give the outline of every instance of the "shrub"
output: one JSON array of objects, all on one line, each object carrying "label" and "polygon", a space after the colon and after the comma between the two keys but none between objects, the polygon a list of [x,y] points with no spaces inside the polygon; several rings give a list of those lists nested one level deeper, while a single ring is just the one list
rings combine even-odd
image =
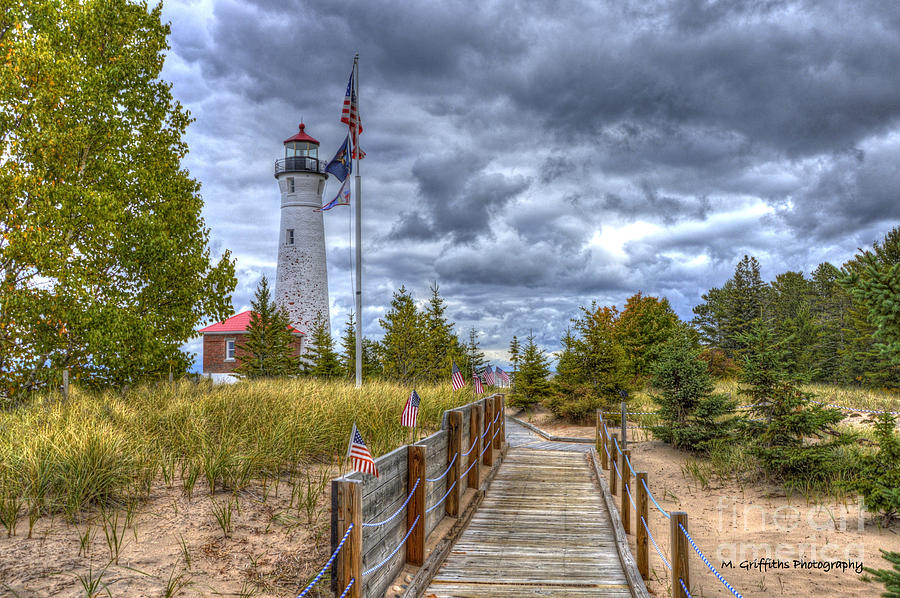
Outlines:
[{"label": "shrub", "polygon": [[706,363],[699,357],[699,350],[686,330],[681,330],[661,346],[659,359],[654,363],[652,384],[661,394],[651,394],[651,398],[659,407],[660,425],[653,428],[654,435],[676,447],[695,451],[708,452],[711,442],[730,436],[734,427],[735,418],[726,416],[734,409],[736,403],[723,394],[713,394],[714,384],[709,374]]},{"label": "shrub", "polygon": [[895,418],[888,414],[880,414],[875,427],[879,448],[876,453],[860,456],[858,464],[860,474],[858,479],[845,485],[861,493],[867,508],[881,514],[883,526],[888,527],[900,514],[900,436],[894,430]]}]

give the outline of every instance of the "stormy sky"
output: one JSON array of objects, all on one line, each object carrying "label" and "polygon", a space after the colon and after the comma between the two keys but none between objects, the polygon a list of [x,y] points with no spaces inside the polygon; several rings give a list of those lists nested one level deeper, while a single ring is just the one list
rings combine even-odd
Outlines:
[{"label": "stormy sky", "polygon": [[[347,134],[338,117],[354,54],[359,51],[363,162],[364,331],[376,339],[392,293],[403,284],[424,302],[431,281],[437,281],[460,334],[475,326],[488,357],[504,364],[511,335],[526,336],[531,328],[544,349],[555,350],[569,319],[591,302],[620,305],[634,292],[667,297],[680,317],[689,319],[703,292],[728,280],[744,253],[758,257],[765,280],[785,270],[809,272],[824,260],[839,265],[897,225],[900,218],[900,3],[859,1],[532,1],[431,2],[256,0],[168,0],[163,11],[173,30],[163,76],[196,120],[186,134],[191,150],[183,164],[201,184],[214,253],[230,249],[237,260],[236,312],[246,308],[261,274],[275,278],[280,199],[272,168],[301,119],[329,158]],[[352,306],[349,208],[338,208],[325,215],[332,324],[337,333]],[[339,185],[331,178],[324,194],[333,196]]]}]

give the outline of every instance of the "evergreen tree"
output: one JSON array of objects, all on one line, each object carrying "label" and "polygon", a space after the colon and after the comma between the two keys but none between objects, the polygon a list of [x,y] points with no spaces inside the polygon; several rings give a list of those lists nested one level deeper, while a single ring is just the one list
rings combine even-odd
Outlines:
[{"label": "evergreen tree", "polygon": [[771,285],[770,302],[767,309],[768,319],[772,324],[775,342],[784,349],[785,369],[795,374],[802,380],[811,380],[815,371],[814,350],[819,331],[814,315],[812,288],[801,272],[786,272],[776,276]]},{"label": "evergreen tree", "polygon": [[841,282],[856,301],[867,310],[868,320],[874,327],[874,336],[876,347],[885,361],[885,365],[893,369],[900,369],[900,225],[891,230],[881,243],[874,243],[872,251],[865,251],[856,255],[852,261],[845,266],[844,277]]},{"label": "evergreen tree", "polygon": [[893,564],[892,570],[876,569],[864,567],[864,570],[875,576],[875,579],[884,584],[886,591],[880,595],[885,598],[900,598],[900,552],[889,552],[879,548],[883,558]]},{"label": "evergreen tree", "polygon": [[724,345],[722,348],[732,357],[739,357],[746,347],[741,335],[762,318],[766,299],[766,287],[761,278],[759,264],[755,257],[744,255],[743,259],[737,264],[733,278],[726,283],[725,314],[722,333]]},{"label": "evergreen tree", "polygon": [[802,391],[795,378],[783,370],[784,358],[781,354],[785,350],[774,342],[771,331],[757,320],[750,329],[741,335],[741,341],[746,348],[741,379],[746,386],[742,386],[740,392],[749,398],[752,405],[751,414],[763,420],[748,422],[750,435],[754,442],[754,452],[760,459],[767,475],[791,479],[824,479],[834,467],[831,457],[835,446],[848,440],[842,436],[830,441],[822,440],[826,433],[844,417],[839,410],[824,407],[810,402],[814,395]]},{"label": "evergreen tree", "polygon": [[708,451],[714,441],[728,438],[734,429],[735,417],[728,417],[737,403],[723,394],[713,394],[714,383],[708,372],[706,363],[700,358],[700,350],[686,328],[680,328],[661,346],[659,359],[654,363],[652,386],[661,392],[650,397],[659,407],[660,424],[652,429],[656,436],[678,448],[684,448],[695,451]]},{"label": "evergreen tree", "polygon": [[552,382],[553,394],[544,399],[544,405],[557,416],[575,421],[582,421],[590,419],[601,405],[592,389],[583,382],[581,347],[571,328],[567,327],[561,340],[561,344],[563,348],[558,357],[555,377]]},{"label": "evergreen tree", "polygon": [[424,359],[423,350],[425,336],[422,318],[415,305],[413,298],[404,285],[394,293],[390,309],[379,323],[385,331],[381,344],[381,362],[384,375],[389,379],[395,379],[409,385],[420,378]]},{"label": "evergreen tree", "polygon": [[845,334],[848,324],[848,316],[851,306],[851,298],[838,282],[841,276],[840,270],[831,264],[826,262],[819,265],[811,274],[812,314],[816,324],[817,333],[812,348],[814,368],[813,379],[832,383],[840,381],[841,357],[845,351],[847,344]]},{"label": "evergreen tree", "polygon": [[436,382],[449,378],[452,369],[450,361],[456,345],[451,323],[449,323],[445,315],[446,307],[443,299],[440,295],[438,285],[435,280],[430,287],[431,297],[424,313],[424,321],[426,326],[425,337],[425,344],[423,348],[425,373],[424,378],[429,381]]},{"label": "evergreen tree", "polygon": [[550,383],[547,378],[549,374],[549,361],[541,348],[536,345],[534,335],[530,332],[522,354],[520,368],[516,376],[516,390],[510,401],[511,405],[527,407],[537,403],[550,395],[551,391]]},{"label": "evergreen tree", "polygon": [[628,364],[624,349],[619,343],[616,332],[616,323],[618,312],[615,307],[598,306],[594,301],[590,309],[581,307],[583,317],[573,320],[578,338],[574,347],[581,365],[579,376],[573,381],[587,386],[592,394],[596,408],[609,408],[620,403],[620,391],[629,389]]},{"label": "evergreen tree", "polygon": [[300,367],[299,358],[294,354],[292,329],[287,312],[272,302],[266,277],[262,276],[254,298],[251,302],[252,312],[245,336],[240,346],[244,354],[238,354],[239,364],[235,370],[239,374],[247,378],[255,378],[285,376],[298,374]]},{"label": "evergreen tree", "polygon": [[510,361],[512,365],[512,372],[510,393],[511,395],[515,393],[515,377],[518,369],[521,347],[516,335],[513,335],[508,351],[510,357]]},{"label": "evergreen tree", "polygon": [[318,313],[310,332],[309,341],[306,356],[307,363],[304,368],[304,372],[309,375],[321,378],[335,378],[341,376],[343,369],[338,355],[334,349],[334,343],[330,329],[330,324],[322,313]]},{"label": "evergreen tree", "polygon": [[472,327],[469,332],[469,342],[466,348],[466,367],[469,367],[468,377],[471,377],[472,373],[480,371],[485,366],[484,354],[479,348],[479,344],[477,338],[477,331],[475,327]]},{"label": "evergreen tree", "polygon": [[699,333],[701,343],[707,347],[721,349],[725,346],[724,335],[724,323],[726,315],[726,305],[725,298],[727,289],[713,288],[701,296],[703,302],[693,308],[694,317],[691,323]]},{"label": "evergreen tree", "polygon": [[628,373],[633,377],[640,378],[649,374],[651,365],[655,360],[661,345],[674,333],[679,320],[665,297],[661,299],[651,296],[644,296],[639,292],[627,299],[624,309],[615,322],[616,341],[622,346],[626,356]]},{"label": "evergreen tree", "polygon": [[866,508],[870,511],[881,513],[883,527],[889,527],[894,519],[900,517],[900,437],[895,430],[895,418],[889,414],[879,414],[875,429],[876,438],[879,449],[875,454],[864,455],[858,462],[859,474],[855,480],[847,484],[851,489],[862,494]]},{"label": "evergreen tree", "polygon": [[355,379],[356,365],[356,324],[354,312],[350,310],[341,339],[341,346],[342,350],[341,357],[343,365],[344,377],[350,379]]}]

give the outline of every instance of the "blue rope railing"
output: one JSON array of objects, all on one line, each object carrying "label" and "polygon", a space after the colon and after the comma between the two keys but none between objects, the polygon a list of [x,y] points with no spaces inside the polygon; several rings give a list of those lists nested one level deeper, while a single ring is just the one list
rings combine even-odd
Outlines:
[{"label": "blue rope railing", "polygon": [[412,525],[407,532],[403,539],[393,551],[382,561],[378,564],[363,572],[364,577],[377,570],[392,558],[406,542],[418,522],[420,518],[418,515]]},{"label": "blue rope railing", "polygon": [[456,453],[447,468],[441,475],[435,478],[426,478],[426,482],[435,482],[439,481],[445,477],[449,472],[455,462],[457,457],[460,453]]},{"label": "blue rope railing", "polygon": [[623,484],[623,485],[633,509],[637,512],[637,508],[631,494],[627,483]]},{"label": "blue rope railing", "polygon": [[472,444],[469,449],[469,450],[462,454],[462,456],[467,456],[473,451],[475,446],[476,446],[478,439],[479,438],[475,437],[472,442]]},{"label": "blue rope railing", "polygon": [[689,591],[684,582],[680,577],[679,580],[680,584],[688,598],[692,598],[692,596]]},{"label": "blue rope railing", "polygon": [[407,505],[409,502],[421,480],[419,477],[416,481],[412,489],[404,502],[395,513],[383,521],[375,523],[362,523],[362,527],[379,527],[391,521],[399,515]]},{"label": "blue rope railing", "polygon": [[444,501],[455,486],[458,480],[454,481],[445,494],[439,501],[427,509],[425,510],[426,515],[443,503]]},{"label": "blue rope railing", "polygon": [[670,514],[663,509],[656,500],[653,496],[652,493],[647,486],[646,481],[642,479],[642,483],[648,495],[653,503],[657,508],[667,519],[670,518]]},{"label": "blue rope railing", "polygon": [[737,598],[743,598],[741,594],[734,589],[722,576],[709,561],[697,546],[687,531],[680,522],[678,525],[690,544],[700,557],[704,563],[715,575],[732,593]]},{"label": "blue rope railing", "polygon": [[835,404],[821,402],[813,400],[810,400],[810,402],[826,406],[848,411],[853,411],[865,413],[880,414],[900,415],[900,412],[894,411],[870,410],[851,407],[847,407]]},{"label": "blue rope railing", "polygon": [[641,520],[653,545],[666,567],[671,570],[671,566],[668,560],[667,560],[658,546],[643,516],[641,516]]},{"label": "blue rope railing", "polygon": [[304,598],[309,592],[320,580],[324,574],[331,566],[350,534],[353,528],[353,523],[350,523],[342,539],[324,567],[319,572],[315,577],[298,596],[298,598]]},{"label": "blue rope railing", "polygon": [[351,578],[350,582],[348,584],[342,593],[339,598],[345,598],[349,592],[350,588],[354,585],[355,581],[355,578]]},{"label": "blue rope railing", "polygon": [[466,476],[473,467],[478,464],[479,461],[476,458],[469,466],[459,477],[459,479],[461,479]]},{"label": "blue rope railing", "polygon": [[625,460],[632,475],[635,476],[637,475],[633,467],[630,462],[630,459],[626,456]]}]

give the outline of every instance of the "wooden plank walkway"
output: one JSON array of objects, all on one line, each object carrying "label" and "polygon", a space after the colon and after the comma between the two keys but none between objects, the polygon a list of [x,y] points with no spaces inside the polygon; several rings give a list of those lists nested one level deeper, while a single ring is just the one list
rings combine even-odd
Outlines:
[{"label": "wooden plank walkway", "polygon": [[[510,450],[479,509],[425,592],[425,597],[542,596],[567,597],[604,596],[622,598],[632,596],[618,552],[612,522],[583,452],[590,446],[545,441],[516,423],[507,420],[507,434]],[[556,450],[542,450],[548,446]]]}]

